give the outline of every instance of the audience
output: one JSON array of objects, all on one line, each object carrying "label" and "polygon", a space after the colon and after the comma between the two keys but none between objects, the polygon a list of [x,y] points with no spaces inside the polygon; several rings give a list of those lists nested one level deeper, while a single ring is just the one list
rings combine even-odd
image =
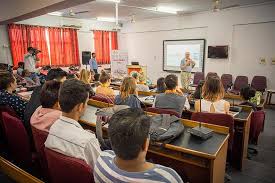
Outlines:
[{"label": "audience", "polygon": [[33,114],[30,121],[31,125],[37,129],[48,132],[52,124],[60,117],[62,113],[60,110],[58,102],[58,95],[61,82],[56,81],[54,80],[50,80],[52,81],[47,81],[42,88],[41,92],[40,103],[41,101],[41,106],[37,108],[35,112]]},{"label": "audience", "polygon": [[[39,79],[37,78],[32,79],[31,76],[31,72],[30,74],[29,70],[26,69],[22,71],[22,75],[21,75],[24,79],[26,83],[27,86],[34,86],[39,85],[40,83],[41,82],[37,80]],[[39,83],[38,85],[38,81]]]},{"label": "audience", "polygon": [[17,86],[16,78],[14,77],[12,73],[8,72],[0,72],[0,105],[6,105],[12,108],[20,119],[24,122],[24,111],[26,107],[27,103],[28,102],[26,102],[18,96],[13,94],[14,91],[16,90]]},{"label": "audience", "polygon": [[[40,97],[42,86],[39,86],[34,89],[30,99],[26,107],[26,109],[24,113],[24,120],[27,122],[29,122],[31,118],[31,117],[36,109],[40,106],[41,106],[40,99]],[[56,69],[51,69],[48,73],[46,79],[46,81],[50,81],[53,80],[61,82],[65,81],[67,76],[67,73],[60,68],[54,68]]]},{"label": "audience", "polygon": [[225,91],[222,83],[219,77],[217,76],[212,76],[208,78],[207,79],[202,88],[202,100],[197,100],[195,103],[195,112],[203,112],[220,113],[224,113],[228,114],[229,113],[230,103],[224,100],[223,101]]},{"label": "audience", "polygon": [[24,62],[20,62],[18,63],[17,74],[20,76],[22,76],[22,73],[24,69]]},{"label": "audience", "polygon": [[150,117],[145,114],[141,109],[133,109],[129,108],[120,111],[113,115],[109,122],[108,131],[109,137],[113,151],[108,150],[101,153],[94,168],[94,178],[95,182],[141,182],[139,183],[148,182],[157,182],[178,183],[183,182],[181,178],[173,169],[156,164],[151,163],[146,161],[146,155],[148,150],[149,144]]},{"label": "audience", "polygon": [[89,86],[91,86],[92,77],[91,73],[92,72],[85,69],[82,69],[80,73],[80,77],[79,80],[83,82],[90,87],[90,90],[89,95],[90,97],[95,95],[95,94],[94,90]]},{"label": "audience", "polygon": [[165,79],[166,78],[162,77],[157,80],[157,84],[156,93],[164,93],[166,90]]},{"label": "audience", "polygon": [[140,101],[137,97],[136,82],[134,78],[130,77],[125,77],[122,83],[120,90],[120,94],[115,97],[114,103],[117,105],[127,105],[132,108],[141,108],[141,103]]},{"label": "audience", "polygon": [[96,138],[95,134],[89,132],[83,129],[81,125],[78,122],[80,118],[84,113],[87,107],[87,103],[89,98],[89,93],[90,89],[87,84],[83,82],[76,79],[71,79],[65,81],[61,86],[59,93],[59,102],[62,114],[58,120],[54,122],[49,131],[49,134],[45,143],[45,146],[48,148],[63,154],[69,156],[84,160],[88,164],[93,167],[96,160],[98,156],[101,151],[98,141]]},{"label": "audience", "polygon": [[257,105],[249,100],[251,100],[251,98],[255,97],[256,91],[256,90],[249,86],[247,86],[242,88],[241,89],[240,94],[241,96],[245,101],[240,104],[241,105],[246,105],[251,106],[254,111],[257,111]]},{"label": "audience", "polygon": [[102,72],[99,79],[100,83],[101,84],[97,87],[96,91],[96,95],[97,94],[101,95],[106,96],[113,99],[115,96],[114,90],[109,87],[111,82],[111,78],[110,75],[105,72]]},{"label": "audience", "polygon": [[132,77],[136,80],[137,86],[137,91],[141,91],[148,92],[150,91],[148,86],[146,85],[146,81],[145,77],[141,77],[140,78],[139,73],[136,72],[132,74]]},{"label": "audience", "polygon": [[165,79],[166,90],[165,93],[158,94],[155,99],[154,102],[153,107],[164,109],[166,109],[173,110],[177,112],[181,115],[184,109],[190,109],[190,105],[188,100],[187,98],[178,87],[178,78],[176,75],[172,74],[169,74]]}]

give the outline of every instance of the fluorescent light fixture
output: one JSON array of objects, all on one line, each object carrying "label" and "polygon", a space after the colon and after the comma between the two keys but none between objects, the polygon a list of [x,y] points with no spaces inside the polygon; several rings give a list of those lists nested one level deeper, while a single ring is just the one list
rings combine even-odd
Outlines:
[{"label": "fluorescent light fixture", "polygon": [[161,6],[157,6],[159,7],[156,7],[156,11],[159,12],[167,13],[174,14],[178,14],[176,13],[180,10],[174,8]]},{"label": "fluorescent light fixture", "polygon": [[57,12],[53,12],[47,14],[49,15],[58,16],[62,16],[63,13],[61,12],[55,11]]},{"label": "fluorescent light fixture", "polygon": [[109,2],[120,3],[120,0],[95,0],[98,1],[105,1]]},{"label": "fluorescent light fixture", "polygon": [[97,17],[98,22],[99,21],[110,22],[116,22],[116,19],[112,17]]}]

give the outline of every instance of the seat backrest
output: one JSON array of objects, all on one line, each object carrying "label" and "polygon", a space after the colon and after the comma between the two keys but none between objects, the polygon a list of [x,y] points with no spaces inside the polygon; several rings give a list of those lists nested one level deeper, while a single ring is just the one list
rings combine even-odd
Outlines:
[{"label": "seat backrest", "polygon": [[259,135],[262,130],[263,130],[265,118],[265,112],[263,111],[254,111],[251,116],[251,120],[250,129],[249,139],[251,143],[257,144]]},{"label": "seat backrest", "polygon": [[6,136],[3,124],[2,113],[2,112],[6,112],[13,116],[17,116],[15,112],[12,108],[7,105],[0,105],[0,137],[4,139],[5,140],[6,140],[5,137]]},{"label": "seat backrest", "polygon": [[168,114],[177,116],[179,119],[181,116],[181,115],[175,111],[166,109],[156,108],[150,107],[145,111],[158,114]]},{"label": "seat backrest", "polygon": [[47,148],[44,149],[46,156],[49,170],[50,178],[52,183],[77,183],[75,182],[84,183],[89,183],[94,182],[92,168],[82,160],[64,155]]},{"label": "seat backrest", "polygon": [[3,119],[3,124],[5,131],[8,144],[9,151],[10,151],[14,160],[19,164],[21,164],[25,166],[31,166],[32,162],[32,155],[30,147],[29,138],[26,131],[22,121],[17,118],[12,116],[8,113],[3,111],[2,115]]},{"label": "seat backrest", "polygon": [[234,88],[233,89],[237,91],[238,91],[242,90],[240,89],[248,85],[248,77],[246,76],[237,76],[235,81],[234,84]]},{"label": "seat backrest", "polygon": [[230,135],[229,140],[229,144],[228,146],[231,151],[233,145],[234,127],[234,120],[232,116],[228,114],[214,113],[198,112],[192,114],[191,120],[207,123],[216,125],[228,127],[229,129],[229,133]]},{"label": "seat backrest", "polygon": [[194,77],[193,84],[198,85],[201,80],[204,80],[204,73],[202,72],[195,72]]},{"label": "seat backrest", "polygon": [[42,169],[44,177],[47,178],[48,178],[48,169],[47,162],[44,150],[45,146],[44,144],[47,138],[48,134],[49,133],[38,129],[34,127],[32,127],[33,140],[34,142],[35,148],[39,158],[40,165]]},{"label": "seat backrest", "polygon": [[229,87],[233,85],[233,79],[231,74],[224,74],[221,76],[221,80],[225,90],[227,91],[229,88]]},{"label": "seat backrest", "polygon": [[266,90],[267,86],[267,80],[265,76],[254,76],[251,83],[251,87],[252,87],[256,90],[262,92],[264,92]]},{"label": "seat backrest", "polygon": [[96,95],[91,97],[94,101],[95,100],[103,102],[110,104],[114,104],[114,100],[106,96],[97,94]]}]

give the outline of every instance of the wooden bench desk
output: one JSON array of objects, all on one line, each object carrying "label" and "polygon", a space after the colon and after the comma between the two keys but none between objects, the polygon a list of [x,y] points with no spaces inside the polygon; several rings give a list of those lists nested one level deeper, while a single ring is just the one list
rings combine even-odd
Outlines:
[{"label": "wooden bench desk", "polygon": [[[190,134],[187,130],[198,125],[198,122],[182,119],[181,121],[185,127],[185,132],[181,136],[171,143],[163,146],[155,145],[151,144],[148,151],[147,158],[150,161],[170,167],[174,169],[183,177],[187,178],[187,180],[191,182],[202,183],[212,182],[215,183],[219,183],[224,181],[225,170],[227,149],[228,144],[229,132],[228,128],[214,125],[206,124],[202,125],[214,130],[215,132],[212,138],[205,141],[203,141],[192,136]],[[88,107],[85,113],[81,118],[79,122],[85,128],[90,130],[95,131],[96,125],[96,117],[95,113],[97,109],[103,107],[107,107],[108,104],[96,101],[90,100],[89,104],[94,105]],[[107,128],[103,128],[105,132]],[[155,115],[150,113],[149,115]]]}]

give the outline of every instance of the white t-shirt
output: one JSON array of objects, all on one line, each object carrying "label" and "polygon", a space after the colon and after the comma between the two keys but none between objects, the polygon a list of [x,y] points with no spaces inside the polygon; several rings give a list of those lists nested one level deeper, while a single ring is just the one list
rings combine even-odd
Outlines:
[{"label": "white t-shirt", "polygon": [[215,111],[215,113],[226,113],[225,105],[227,101],[223,100],[220,100],[215,102],[211,102],[204,99],[202,99],[201,102],[201,112],[210,112],[212,103]]},{"label": "white t-shirt", "polygon": [[36,58],[36,56],[31,55],[33,54],[27,53],[24,57],[24,68],[27,70],[29,70],[29,72],[35,72]]}]

